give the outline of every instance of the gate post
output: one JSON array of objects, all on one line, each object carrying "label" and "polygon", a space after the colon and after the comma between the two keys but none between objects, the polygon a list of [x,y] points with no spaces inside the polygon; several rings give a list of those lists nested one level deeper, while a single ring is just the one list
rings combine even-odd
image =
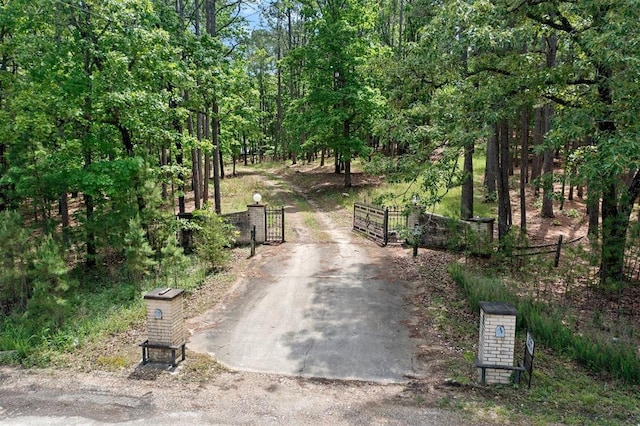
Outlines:
[{"label": "gate post", "polygon": [[284,206],[282,206],[281,211],[281,223],[282,227],[281,242],[284,243],[285,241],[285,210]]},{"label": "gate post", "polygon": [[388,226],[389,210],[387,206],[384,211],[383,227],[384,229],[384,245],[386,246],[388,243],[388,239],[389,233]]},{"label": "gate post", "polygon": [[256,204],[247,205],[249,214],[249,226],[253,229],[255,229],[255,239],[256,243],[264,243],[266,240],[266,205],[256,203]]}]

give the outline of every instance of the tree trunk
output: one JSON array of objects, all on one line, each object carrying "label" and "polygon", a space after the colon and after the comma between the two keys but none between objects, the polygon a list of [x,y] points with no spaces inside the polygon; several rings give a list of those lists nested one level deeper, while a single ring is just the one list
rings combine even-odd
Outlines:
[{"label": "tree trunk", "polygon": [[345,172],[344,177],[344,186],[348,188],[352,186],[351,173],[351,161],[349,160],[345,160],[344,163]]},{"label": "tree trunk", "polygon": [[209,200],[209,181],[211,173],[211,154],[207,151],[204,155],[204,172],[202,180],[202,184],[203,188],[202,195],[203,204],[207,204]]},{"label": "tree trunk", "polygon": [[217,101],[214,101],[212,119],[212,131],[213,153],[213,175],[214,197],[214,209],[217,214],[221,214],[221,204],[220,181],[220,176],[219,172],[220,168],[219,125],[219,113]]},{"label": "tree trunk", "polygon": [[497,191],[496,186],[498,171],[498,129],[494,127],[494,132],[488,140],[487,142],[486,157],[486,163],[484,180],[485,192],[485,201],[493,201],[497,199]]},{"label": "tree trunk", "polygon": [[[352,187],[351,174],[351,152],[349,152],[343,162],[344,169],[345,173],[345,187]],[[350,137],[350,130],[351,132],[350,124],[350,120],[346,119],[343,124],[342,136],[346,142]]]},{"label": "tree trunk", "polygon": [[464,153],[464,173],[462,185],[461,206],[460,216],[463,220],[471,218],[474,212],[474,193],[473,170],[473,162],[474,144],[471,142],[465,146]]},{"label": "tree trunk", "polygon": [[528,181],[528,167],[529,133],[529,108],[525,107],[522,112],[521,143],[520,174],[520,224],[521,232],[526,235],[527,224],[526,213],[527,215],[526,200],[526,184]]},{"label": "tree trunk", "polygon": [[63,191],[59,198],[59,210],[61,217],[62,233],[63,241],[65,245],[68,243],[69,236],[69,232],[70,218],[68,204],[68,193]]},{"label": "tree trunk", "polygon": [[[276,63],[278,64],[276,68],[277,82],[276,107],[276,119],[274,133],[274,160],[278,160],[278,147],[281,145],[280,142],[282,128],[283,116],[282,89],[281,53],[281,43],[277,42],[276,45]],[[276,30],[279,38],[280,17],[278,15],[277,28]],[[286,152],[283,151],[282,155],[286,160]]]},{"label": "tree trunk", "polygon": [[626,239],[626,233],[628,222],[628,216],[626,220],[619,210],[617,200],[617,193],[615,185],[608,185],[603,192],[602,203],[602,247],[600,271],[600,283],[605,286],[614,285],[619,285],[623,279],[624,254]]},{"label": "tree trunk", "polygon": [[218,150],[219,162],[220,178],[223,179],[225,178],[224,164],[222,151],[219,148]]},{"label": "tree trunk", "polygon": [[534,149],[532,157],[531,174],[530,181],[534,187],[534,196],[538,198],[540,189],[540,181],[542,165],[542,156],[538,154],[536,148],[542,144],[542,137],[544,130],[543,108],[539,107],[535,108],[534,119],[533,145]]},{"label": "tree trunk", "polygon": [[182,142],[179,137],[176,142],[176,164],[179,171],[177,176],[178,180],[178,191],[180,195],[178,197],[178,204],[179,214],[183,214],[186,212],[185,199],[184,193],[185,193],[184,177],[184,173],[182,172],[183,160],[183,151]]},{"label": "tree trunk", "polygon": [[[209,182],[211,175],[211,156],[209,151],[206,150],[204,158],[204,174],[202,180],[202,184],[203,188],[202,195],[203,203],[207,204],[209,200]],[[210,118],[209,114],[204,114],[204,139],[209,141],[210,135]]]},{"label": "tree trunk", "polygon": [[201,202],[199,171],[198,156],[197,151],[195,148],[191,150],[192,168],[192,188],[194,200],[194,206],[196,210],[201,208],[200,200]]},{"label": "tree trunk", "polygon": [[600,204],[600,193],[596,191],[592,188],[589,188],[586,202],[587,206],[588,222],[588,235],[590,239],[595,241],[598,237],[599,233],[599,216],[600,212],[599,208]]},{"label": "tree trunk", "polygon": [[[213,148],[213,175],[214,197],[214,209],[217,214],[221,214],[220,172],[220,163],[219,118],[219,107],[216,95],[214,95],[212,106],[211,125],[211,133]],[[206,12],[207,34],[215,38],[217,34],[216,9],[215,0],[206,0],[205,6]]]},{"label": "tree trunk", "polygon": [[499,163],[498,168],[499,172],[498,181],[498,230],[499,240],[503,242],[509,231],[512,222],[511,213],[511,207],[510,203],[508,174],[509,150],[509,127],[507,119],[503,119],[500,124],[500,128],[496,127],[496,134],[500,134],[497,138],[499,141]]},{"label": "tree trunk", "polygon": [[553,149],[548,149],[544,151],[543,160],[543,174],[542,178],[543,184],[543,198],[541,216],[545,218],[554,218],[553,203],[554,194],[553,169]]},{"label": "tree trunk", "polygon": [[[191,151],[192,173],[191,185],[194,199],[194,209],[201,209],[200,174],[201,169],[200,165],[199,156],[196,148],[192,148]],[[189,135],[193,137],[194,133],[198,141],[202,141],[202,116],[199,112],[197,115],[194,130],[194,122],[192,114],[189,116],[188,123],[188,129]]]},{"label": "tree trunk", "polygon": [[244,166],[247,166],[248,164],[248,147],[246,135],[243,134],[242,140],[243,142],[243,160]]},{"label": "tree trunk", "polygon": [[[554,217],[553,207],[554,189],[553,167],[554,151],[554,147],[547,147],[543,156],[543,187],[544,191],[541,215],[546,218],[550,218]],[[546,45],[546,66],[550,69],[555,67],[557,48],[557,36],[553,33],[543,37],[543,50]],[[544,127],[543,134],[546,134],[551,128],[551,122],[554,111],[552,103],[544,106],[543,117],[543,123]]]}]

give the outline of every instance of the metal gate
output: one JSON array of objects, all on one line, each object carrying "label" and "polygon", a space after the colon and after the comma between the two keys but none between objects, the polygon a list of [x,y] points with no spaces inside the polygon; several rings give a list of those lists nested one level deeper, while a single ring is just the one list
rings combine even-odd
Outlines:
[{"label": "metal gate", "polygon": [[277,208],[265,208],[265,243],[281,243],[285,242],[285,214],[284,207]]},{"label": "metal gate", "polygon": [[386,245],[391,242],[401,242],[399,231],[407,226],[407,217],[404,213],[403,209],[397,208],[387,208],[380,206],[369,205],[360,203],[354,203],[354,210],[353,230],[361,233],[373,240],[382,245]]}]

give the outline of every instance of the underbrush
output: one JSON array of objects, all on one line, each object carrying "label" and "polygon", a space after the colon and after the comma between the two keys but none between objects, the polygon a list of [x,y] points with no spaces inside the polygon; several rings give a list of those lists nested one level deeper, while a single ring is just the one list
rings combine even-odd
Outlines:
[{"label": "underbrush", "polygon": [[596,333],[583,332],[578,334],[570,327],[571,321],[566,308],[550,306],[532,299],[519,297],[499,278],[485,276],[459,264],[452,264],[448,270],[458,285],[472,310],[478,313],[480,301],[499,301],[513,304],[518,310],[517,326],[518,336],[516,346],[516,356],[520,357],[524,342],[524,331],[531,331],[536,341],[532,389],[518,389],[518,385],[496,385],[482,389],[485,403],[505,408],[514,415],[523,414],[531,417],[541,424],[559,421],[568,424],[606,424],[637,423],[640,418],[639,397],[636,387],[640,381],[640,359],[635,345],[605,338]]},{"label": "underbrush", "polygon": [[452,265],[450,269],[451,275],[461,288],[474,311],[478,311],[480,301],[499,301],[513,304],[518,309],[517,331],[529,330],[534,334],[536,341],[552,349],[569,356],[594,373],[609,373],[612,377],[634,384],[640,383],[640,358],[637,354],[637,346],[612,339],[598,339],[595,333],[576,333],[566,325],[568,316],[565,308],[550,306],[530,298],[524,299],[519,297],[505,285],[502,280],[473,274],[458,265]]},{"label": "underbrush", "polygon": [[[159,273],[140,282],[133,282],[125,278],[129,275],[123,272],[102,270],[90,274],[76,273],[82,279],[74,295],[66,301],[69,307],[59,327],[53,327],[42,323],[41,317],[30,317],[28,313],[15,314],[4,318],[0,323],[0,363],[30,366],[46,366],[58,360],[60,354],[69,353],[97,341],[103,340],[108,336],[117,334],[144,323],[146,313],[143,298],[144,293],[154,288],[167,285],[164,274]],[[187,294],[200,286],[206,277],[208,266],[193,257],[188,257],[188,263],[180,277],[180,286]]]}]

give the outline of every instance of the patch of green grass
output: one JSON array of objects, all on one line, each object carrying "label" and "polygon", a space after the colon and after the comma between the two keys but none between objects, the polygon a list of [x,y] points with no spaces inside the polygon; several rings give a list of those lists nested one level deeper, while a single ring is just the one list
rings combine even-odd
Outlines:
[{"label": "patch of green grass", "polygon": [[228,177],[222,180],[220,184],[221,192],[222,212],[227,213],[247,210],[247,205],[254,203],[252,194],[259,193],[264,197],[268,194],[262,176],[257,174],[251,175],[242,174],[236,177]]}]

